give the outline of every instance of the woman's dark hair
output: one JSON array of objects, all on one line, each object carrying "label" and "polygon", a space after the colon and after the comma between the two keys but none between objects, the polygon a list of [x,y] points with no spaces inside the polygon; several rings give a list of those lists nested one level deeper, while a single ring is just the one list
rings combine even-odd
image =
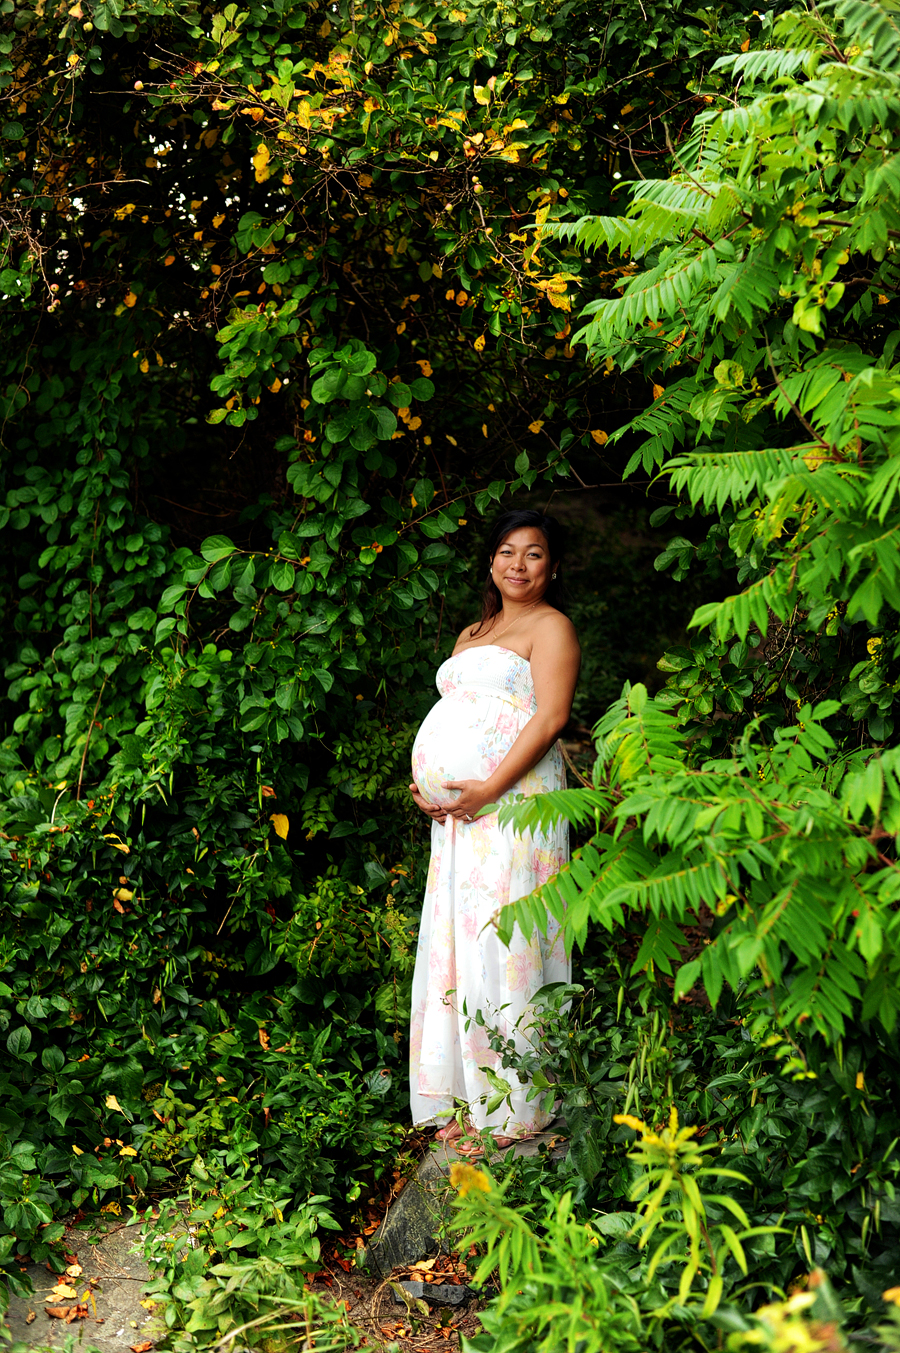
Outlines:
[{"label": "woman's dark hair", "polygon": [[[565,550],[565,532],[555,519],[533,510],[518,509],[505,512],[495,520],[488,535],[487,544],[488,563],[492,561],[501,544],[513,532],[526,527],[540,531],[546,539],[552,566],[558,577],[550,581],[542,599],[565,614],[565,596],[561,576],[561,565]],[[482,594],[482,614],[479,623],[470,633],[473,638],[502,610],[503,599],[489,572]]]}]

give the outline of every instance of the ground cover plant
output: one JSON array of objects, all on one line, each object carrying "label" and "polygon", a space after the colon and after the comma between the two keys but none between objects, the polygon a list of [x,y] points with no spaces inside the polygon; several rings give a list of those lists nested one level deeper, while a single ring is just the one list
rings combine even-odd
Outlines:
[{"label": "ground cover plant", "polygon": [[[515,914],[528,927],[555,908],[586,955],[578,991],[547,993],[548,1036],[530,1062],[538,1094],[561,1094],[574,1139],[566,1166],[510,1164],[501,1194],[469,1174],[460,1215],[508,1278],[484,1337],[540,1348],[547,1309],[584,1312],[595,1338],[686,1347],[816,1341],[788,1288],[824,1265],[847,1327],[893,1347],[882,1298],[896,1276],[896,678],[895,434],[896,27],[885,9],[851,0],[823,12],[624,6],[599,27],[587,7],[267,7],[80,4],[51,11],[2,0],[0,51],[3,258],[2,613],[8,653],[2,702],[3,1074],[0,1259],[15,1291],[18,1252],[56,1264],[63,1212],[146,1208],[163,1190],[187,1200],[205,1242],[186,1255],[160,1248],[173,1338],[204,1346],[261,1309],[290,1309],[334,1226],[359,1225],[404,1139],[404,1036],[425,846],[404,792],[411,735],[430,701],[432,670],[462,619],[478,519],[504,497],[595,492],[641,542],[627,548],[596,531],[577,567],[618,572],[614,589],[584,588],[578,618],[589,651],[577,722],[599,726],[593,784],[515,812],[569,814],[583,842],[572,868]],[[658,1197],[672,1249],[638,1248],[635,1217],[656,1224],[637,1185],[663,1152],[688,1164]],[[511,1200],[521,1220],[506,1251],[493,1224]],[[522,1264],[540,1252],[548,1281],[524,1289]],[[693,1196],[699,1163],[734,1173]],[[655,697],[646,689],[653,643],[666,650]],[[688,642],[682,630],[694,606],[711,635]],[[643,604],[648,633],[622,622]],[[831,1320],[822,1283],[814,1320]]]}]

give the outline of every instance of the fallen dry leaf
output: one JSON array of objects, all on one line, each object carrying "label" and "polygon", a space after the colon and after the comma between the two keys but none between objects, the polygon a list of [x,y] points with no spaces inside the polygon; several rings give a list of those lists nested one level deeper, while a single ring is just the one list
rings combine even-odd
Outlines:
[{"label": "fallen dry leaf", "polygon": [[64,1320],[68,1324],[77,1319],[85,1319],[88,1315],[88,1306],[79,1303],[79,1304],[68,1306],[46,1306],[45,1310],[48,1315],[52,1317]]},{"label": "fallen dry leaf", "polygon": [[80,1276],[83,1271],[83,1267],[77,1263],[71,1263],[65,1270],[66,1276],[74,1278]]},{"label": "fallen dry leaf", "polygon": [[76,1289],[65,1283],[59,1282],[52,1290],[50,1295],[55,1298],[66,1300],[73,1300],[77,1298],[77,1293]]},{"label": "fallen dry leaf", "polygon": [[36,1318],[36,1312],[33,1310],[29,1310],[26,1316],[26,1324],[31,1324]]},{"label": "fallen dry leaf", "polygon": [[147,1340],[138,1344],[130,1345],[129,1346],[133,1353],[149,1353],[149,1350],[153,1349],[154,1345],[153,1341]]}]

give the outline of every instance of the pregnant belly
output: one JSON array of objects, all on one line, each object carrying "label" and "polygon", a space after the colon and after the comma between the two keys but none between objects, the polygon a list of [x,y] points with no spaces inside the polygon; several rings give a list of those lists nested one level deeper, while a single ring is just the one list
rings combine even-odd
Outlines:
[{"label": "pregnant belly", "polygon": [[423,797],[432,804],[447,806],[458,797],[459,791],[443,789],[444,781],[488,778],[503,758],[517,731],[512,720],[506,737],[494,718],[486,728],[485,713],[463,702],[443,699],[433,708],[419,729],[412,752],[412,775]]}]

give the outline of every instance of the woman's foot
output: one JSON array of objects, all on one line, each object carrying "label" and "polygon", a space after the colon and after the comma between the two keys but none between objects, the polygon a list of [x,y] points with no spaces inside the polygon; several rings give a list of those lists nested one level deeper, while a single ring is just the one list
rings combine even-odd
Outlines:
[{"label": "woman's foot", "polygon": [[436,1135],[436,1139],[443,1142],[448,1143],[455,1141],[463,1136],[464,1130],[457,1120],[453,1119],[437,1131]]}]

